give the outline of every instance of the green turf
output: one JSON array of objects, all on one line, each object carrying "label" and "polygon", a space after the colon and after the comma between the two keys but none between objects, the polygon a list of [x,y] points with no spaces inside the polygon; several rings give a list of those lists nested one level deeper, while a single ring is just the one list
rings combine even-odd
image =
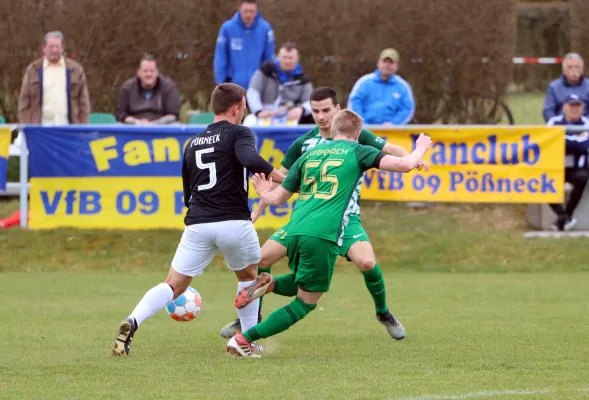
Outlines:
[{"label": "green turf", "polygon": [[545,125],[542,115],[542,109],[545,96],[545,93],[513,93],[508,96],[507,103],[513,114],[516,124],[527,125],[529,124],[534,125],[538,124],[541,125]]},{"label": "green turf", "polygon": [[[589,372],[585,349],[589,330],[589,316],[586,296],[589,277],[587,273],[513,274],[450,274],[386,273],[391,305],[407,329],[408,337],[399,343],[391,340],[374,318],[372,305],[358,272],[337,272],[331,291],[309,317],[280,336],[262,341],[267,350],[261,360],[236,359],[224,353],[226,341],[217,334],[221,326],[236,316],[232,304],[235,288],[233,275],[227,272],[207,273],[193,284],[203,296],[203,312],[193,321],[181,324],[170,319],[164,311],[145,323],[136,334],[130,357],[112,358],[108,351],[118,325],[149,287],[161,280],[164,272],[112,273],[103,272],[45,273],[10,272],[1,274],[0,312],[3,322],[0,332],[0,398],[13,399],[263,399],[397,399],[411,396],[450,395],[510,390],[525,391],[552,390],[540,398],[584,398]],[[271,310],[285,303],[285,298],[268,296],[264,305]]]},{"label": "green turf", "polygon": [[[587,247],[584,238],[556,240],[531,240],[522,238],[527,229],[525,205],[448,205],[438,204],[421,211],[414,211],[402,203],[364,202],[362,210],[363,220],[373,243],[379,262],[385,270],[401,270],[443,272],[490,272],[589,271],[587,253],[579,250]],[[50,271],[122,270],[126,271],[161,270],[169,266],[181,234],[181,230],[143,231],[93,231],[66,229],[43,231],[23,231],[19,229],[0,230],[0,271]],[[18,208],[16,202],[0,203],[0,216],[8,215]],[[225,265],[218,256],[211,268],[223,271]],[[260,240],[265,241],[272,231],[259,231]],[[340,259],[340,267],[349,267]]]},{"label": "green turf", "polygon": [[[128,232],[61,230],[45,231],[0,230],[0,395],[0,399],[340,399],[418,399],[517,398],[562,399],[589,398],[589,367],[586,346],[589,329],[589,305],[586,298],[589,276],[585,239],[526,240],[521,236],[526,230],[526,205],[436,205],[416,212],[399,203],[364,202],[362,215],[387,281],[390,304],[407,329],[408,339],[394,343],[374,318],[373,307],[360,273],[340,258],[332,289],[309,317],[285,333],[262,342],[266,349],[262,360],[239,360],[224,354],[225,342],[218,334],[219,328],[236,316],[232,304],[236,288],[232,274],[226,271],[219,256],[194,286],[203,295],[203,313],[194,321],[182,324],[171,320],[164,311],[145,323],[137,335],[130,358],[111,358],[108,350],[119,322],[129,313],[147,289],[164,279],[182,230]],[[518,123],[541,124],[542,95],[516,95],[509,99]],[[19,209],[16,200],[1,200],[0,219]],[[286,304],[287,299],[269,296],[264,302],[267,311]],[[274,272],[286,272],[285,264],[280,262]],[[263,242],[272,232],[260,231]]]}]

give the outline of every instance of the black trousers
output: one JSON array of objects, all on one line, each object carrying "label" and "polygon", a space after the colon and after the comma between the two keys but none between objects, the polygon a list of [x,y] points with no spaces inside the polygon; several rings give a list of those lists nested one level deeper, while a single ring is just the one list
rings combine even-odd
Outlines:
[{"label": "black trousers", "polygon": [[582,197],[585,188],[589,179],[589,169],[585,168],[565,168],[565,181],[571,184],[573,187],[569,200],[563,208],[563,204],[550,204],[550,206],[555,213],[559,216],[566,215],[570,217],[572,216]]}]

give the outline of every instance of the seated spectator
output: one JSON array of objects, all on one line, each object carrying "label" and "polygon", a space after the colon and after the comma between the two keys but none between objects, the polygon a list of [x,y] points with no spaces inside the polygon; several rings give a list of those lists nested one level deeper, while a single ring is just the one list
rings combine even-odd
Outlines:
[{"label": "seated spectator", "polygon": [[116,108],[116,116],[118,121],[128,124],[146,125],[153,124],[168,124],[178,121],[181,105],[179,92],[173,81],[159,74],[155,59],[149,55],[144,55],[140,62],[136,77],[131,78],[124,83],[121,88]]},{"label": "seated spectator", "polygon": [[265,63],[254,73],[247,92],[247,100],[250,111],[258,120],[277,119],[284,118],[286,122],[291,121],[303,124],[312,124],[313,120],[310,105],[310,97],[313,87],[309,79],[304,73],[302,67],[299,63],[299,53],[294,43],[287,42],[281,47],[276,59]]},{"label": "seated spectator", "polygon": [[390,48],[382,51],[378,60],[376,71],[360,78],[354,86],[348,100],[348,108],[359,114],[367,125],[404,125],[410,122],[415,112],[415,103],[411,87],[406,81],[397,74],[399,63],[399,53],[395,50]]},{"label": "seated spectator", "polygon": [[562,66],[563,75],[549,84],[543,108],[543,116],[546,123],[553,117],[561,114],[564,101],[572,94],[576,94],[584,102],[585,108],[584,115],[588,116],[589,110],[589,80],[584,77],[584,62],[582,57],[576,53],[568,53],[564,58]]},{"label": "seated spectator", "polygon": [[[573,187],[570,198],[564,208],[562,204],[550,204],[550,206],[557,215],[557,219],[553,225],[553,229],[561,231],[566,231],[570,230],[577,224],[577,220],[572,216],[582,197],[585,188],[589,179],[589,171],[587,162],[589,146],[589,132],[567,132],[566,137],[565,181],[570,183]],[[583,116],[584,108],[583,100],[577,94],[571,94],[565,100],[563,106],[563,115],[552,117],[548,122],[548,126],[560,125],[573,126],[585,126],[589,129],[589,118]]]}]

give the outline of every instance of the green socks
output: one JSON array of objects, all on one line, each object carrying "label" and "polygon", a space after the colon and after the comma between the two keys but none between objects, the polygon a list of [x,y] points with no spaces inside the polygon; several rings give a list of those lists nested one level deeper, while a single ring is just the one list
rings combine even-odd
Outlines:
[{"label": "green socks", "polygon": [[[269,273],[271,273],[271,266],[270,266],[267,268],[258,267],[258,275],[259,275],[264,272]],[[258,300],[260,300],[259,305],[259,314],[261,315],[262,306],[263,296]]]},{"label": "green socks", "polygon": [[288,329],[316,308],[317,304],[307,304],[297,297],[295,300],[286,306],[275,311],[268,316],[265,320],[243,333],[244,336],[250,343],[257,340],[275,335]]},{"label": "green socks", "polygon": [[295,283],[295,277],[293,274],[281,275],[283,276],[274,277],[275,285],[272,292],[279,295],[283,296],[292,297],[296,296],[298,292],[298,287]]},{"label": "green socks", "polygon": [[386,304],[386,291],[384,281],[381,270],[378,264],[370,271],[361,271],[364,277],[365,284],[373,299],[375,304],[376,312],[379,313],[384,313],[388,311],[388,307]]}]

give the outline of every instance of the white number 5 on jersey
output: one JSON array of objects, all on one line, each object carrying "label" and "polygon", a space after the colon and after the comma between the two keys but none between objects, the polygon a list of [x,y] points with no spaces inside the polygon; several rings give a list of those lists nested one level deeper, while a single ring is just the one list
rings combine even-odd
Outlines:
[{"label": "white number 5 on jersey", "polygon": [[201,150],[195,152],[196,160],[196,164],[199,169],[203,170],[207,169],[209,170],[210,180],[208,184],[200,185],[196,188],[200,191],[207,190],[212,188],[217,184],[216,166],[214,162],[208,163],[203,163],[202,158],[202,154],[209,153],[213,153],[215,148],[209,148]]}]

